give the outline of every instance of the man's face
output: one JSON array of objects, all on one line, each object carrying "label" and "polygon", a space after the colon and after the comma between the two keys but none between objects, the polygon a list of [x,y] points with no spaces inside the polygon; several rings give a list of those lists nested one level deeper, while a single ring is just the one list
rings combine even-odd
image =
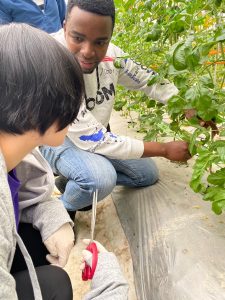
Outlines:
[{"label": "man's face", "polygon": [[64,25],[64,29],[65,37],[68,49],[75,55],[79,62],[83,72],[88,74],[93,72],[93,71],[105,56],[109,43],[111,38],[113,25],[112,24],[112,20],[110,16],[103,16],[92,13],[82,10],[75,6],[72,10],[67,20]]}]

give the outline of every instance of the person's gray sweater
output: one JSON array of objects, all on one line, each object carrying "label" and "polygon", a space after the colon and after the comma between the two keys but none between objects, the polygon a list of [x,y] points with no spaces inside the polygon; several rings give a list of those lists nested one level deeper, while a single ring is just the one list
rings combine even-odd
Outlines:
[{"label": "person's gray sweater", "polygon": [[[18,177],[21,182],[21,186],[19,194],[20,221],[30,223],[41,232],[43,241],[60,228],[64,224],[71,221],[61,201],[55,198],[51,197],[54,184],[54,179],[50,168],[45,160],[36,149],[32,153],[26,156],[22,163],[16,168]],[[31,279],[35,297],[35,300],[42,300],[41,292],[34,267],[31,259],[21,239],[17,233],[14,212],[13,204],[7,178],[7,172],[5,162],[2,154],[0,151],[0,214],[1,218],[0,229],[0,299],[13,300],[17,298],[15,283],[14,279],[10,272],[17,242],[26,261]],[[103,300],[111,299],[115,300],[119,299],[123,300],[127,299],[128,287],[126,282],[120,270],[116,257],[111,253],[101,253],[99,257],[98,265],[92,283],[92,289],[85,297],[86,300],[95,299]]]}]

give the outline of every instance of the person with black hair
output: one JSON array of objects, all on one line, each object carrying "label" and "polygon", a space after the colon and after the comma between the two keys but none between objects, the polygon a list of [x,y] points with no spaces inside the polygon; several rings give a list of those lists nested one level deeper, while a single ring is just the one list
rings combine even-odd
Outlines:
[{"label": "person with black hair", "polygon": [[0,0],[0,24],[7,24],[12,22],[25,23],[50,33],[56,32],[62,28],[63,22],[65,18],[66,6],[65,0],[53,0],[49,1],[45,0],[16,0],[18,1],[10,0]]},{"label": "person with black hair", "polygon": [[[73,224],[62,204],[61,201],[51,198],[53,183],[48,181],[52,171],[39,152],[33,148],[45,144],[56,146],[62,143],[68,130],[68,126],[76,117],[80,107],[83,93],[83,79],[79,64],[69,51],[46,33],[24,24],[12,24],[0,26],[0,63],[1,67],[0,76],[0,178],[1,182],[0,199],[1,222],[0,227],[0,299],[72,299],[72,290],[69,277],[63,269],[55,266],[43,266],[49,262],[64,267],[74,243]],[[54,69],[57,60],[57,70]]]},{"label": "person with black hair", "polygon": [[150,86],[147,85],[148,81],[156,75],[155,71],[146,68],[140,64],[129,58],[121,59],[121,65],[119,69],[114,66],[115,58],[124,56],[124,52],[110,42],[113,32],[115,21],[115,8],[113,0],[69,0],[64,28],[53,36],[69,49],[78,60],[82,69],[85,83],[85,100],[75,121],[70,128],[64,145],[57,147],[41,147],[41,153],[49,162],[55,174],[61,175],[56,180],[56,185],[62,193],[61,199],[73,219],[75,211],[91,205],[93,191],[98,190],[98,201],[108,196],[116,185],[122,185],[130,187],[144,187],[154,184],[158,179],[158,170],[154,162],[150,157],[160,156],[175,161],[187,161],[190,157],[187,143],[183,141],[174,141],[165,143],[153,142],[145,142],[127,137],[114,134],[107,129],[114,102],[116,85],[120,84],[130,90],[141,90],[149,97],[164,103],[178,92],[177,88],[167,80],[163,80]]},{"label": "person with black hair", "polygon": [[[51,168],[36,147],[44,144],[53,146],[57,146],[63,142],[69,126],[77,116],[84,93],[84,85],[81,68],[78,62],[68,50],[46,33],[25,24],[12,24],[0,26],[0,179],[1,183],[0,194],[0,212],[1,217],[0,232],[0,299],[73,300],[73,294],[70,280],[67,274],[62,268],[67,262],[70,252],[74,245],[73,223],[60,200],[52,197],[54,178]],[[94,295],[98,295],[99,299],[115,299],[113,295],[123,295],[122,299],[126,299],[127,291],[127,285],[114,255],[107,252],[103,253],[102,246],[98,244],[99,260],[93,282],[93,288],[85,299],[94,299]],[[91,253],[86,250],[87,262],[91,265],[90,257]],[[101,275],[107,278],[103,283]],[[111,298],[106,297],[112,294]]]}]

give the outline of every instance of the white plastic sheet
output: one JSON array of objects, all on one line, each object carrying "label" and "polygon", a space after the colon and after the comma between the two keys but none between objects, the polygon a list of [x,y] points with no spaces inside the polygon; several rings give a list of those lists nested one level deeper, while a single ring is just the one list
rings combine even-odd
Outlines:
[{"label": "white plastic sheet", "polygon": [[158,163],[160,171],[160,181],[152,187],[137,189],[118,187],[113,194],[113,199],[124,230],[130,245],[133,261],[136,292],[139,300],[225,300],[225,215],[217,216],[211,211],[210,203],[202,201],[200,196],[192,192],[188,185],[191,169],[183,166],[178,166],[163,159],[159,159]]}]

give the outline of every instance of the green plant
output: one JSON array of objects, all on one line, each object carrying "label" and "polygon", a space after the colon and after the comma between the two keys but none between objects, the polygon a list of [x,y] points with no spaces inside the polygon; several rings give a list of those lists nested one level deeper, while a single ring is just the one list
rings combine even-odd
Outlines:
[{"label": "green plant", "polygon": [[[225,166],[225,141],[223,141],[225,134],[224,122],[225,118],[225,92],[224,88],[225,74],[225,59],[224,50],[225,32],[224,17],[225,5],[222,0],[197,0],[193,1],[185,0],[157,0],[141,1],[130,0],[126,1],[115,1],[117,8],[117,28],[114,37],[114,42],[128,52],[132,58],[157,71],[160,77],[165,77],[174,82],[179,90],[179,94],[171,98],[166,106],[159,104],[140,93],[134,92],[129,93],[130,100],[128,102],[124,91],[120,88],[118,100],[116,104],[117,109],[136,110],[139,115],[139,130],[146,133],[146,140],[156,140],[166,135],[173,134],[174,138],[181,138],[187,140],[190,144],[190,151],[192,155],[196,155],[196,161],[193,167],[193,174],[190,185],[194,191],[202,194],[204,200],[211,201],[213,211],[219,215],[225,208]],[[194,109],[197,115],[188,120],[183,117],[186,109]],[[204,119],[209,126],[205,128],[199,125],[199,119]],[[163,117],[166,112],[170,117],[170,122],[165,121]],[[149,81],[149,85],[156,83],[157,76]],[[217,140],[215,140],[216,127],[215,122],[219,129]],[[191,133],[186,129],[188,125],[195,129]]]}]

